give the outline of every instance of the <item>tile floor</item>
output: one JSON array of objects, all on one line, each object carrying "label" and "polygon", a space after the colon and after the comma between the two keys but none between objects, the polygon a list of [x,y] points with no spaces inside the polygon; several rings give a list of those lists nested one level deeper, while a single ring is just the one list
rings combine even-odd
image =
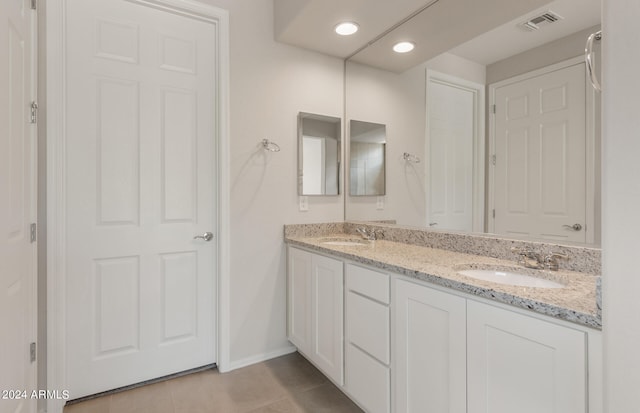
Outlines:
[{"label": "tile floor", "polygon": [[363,412],[323,375],[305,359],[297,353],[285,356],[223,374],[215,370],[209,370],[74,404],[65,407],[64,413],[324,413]]}]

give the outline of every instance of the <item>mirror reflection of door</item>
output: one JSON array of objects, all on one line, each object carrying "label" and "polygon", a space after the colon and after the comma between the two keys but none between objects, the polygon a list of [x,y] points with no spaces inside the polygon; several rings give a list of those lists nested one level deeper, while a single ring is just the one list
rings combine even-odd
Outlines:
[{"label": "mirror reflection of door", "polygon": [[427,224],[434,229],[441,229],[463,231],[483,231],[483,198],[484,186],[482,178],[484,171],[483,157],[484,121],[484,86],[432,71],[427,72],[427,138],[426,142],[428,186],[427,194]]},{"label": "mirror reflection of door", "polygon": [[299,142],[299,195],[339,195],[341,122],[341,118],[313,114],[300,112],[298,116]]},{"label": "mirror reflection of door", "polygon": [[586,117],[585,64],[581,63],[553,67],[494,85],[496,111],[495,115],[494,148],[495,159],[493,186],[493,232],[513,236],[576,242],[586,242],[586,207],[587,203],[586,184]]},{"label": "mirror reflection of door", "polygon": [[325,154],[326,150],[325,139],[321,137],[307,136],[303,136],[303,156],[304,160],[303,169],[303,193],[310,195],[320,195],[325,193],[327,181],[325,178],[326,172],[326,167],[325,162],[326,156]]}]

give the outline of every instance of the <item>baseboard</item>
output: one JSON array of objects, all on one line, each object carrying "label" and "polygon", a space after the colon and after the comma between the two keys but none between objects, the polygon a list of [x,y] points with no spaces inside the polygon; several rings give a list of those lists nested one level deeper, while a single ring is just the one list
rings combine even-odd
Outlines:
[{"label": "baseboard", "polygon": [[229,368],[224,370],[220,370],[221,373],[223,373],[251,365],[285,355],[290,354],[297,351],[296,347],[292,346],[287,346],[271,352],[267,353],[260,354],[239,360],[231,361],[228,366]]},{"label": "baseboard", "polygon": [[214,369],[217,367],[215,363],[206,365],[183,371],[159,377],[128,385],[113,389],[90,395],[67,401],[65,405],[70,405],[105,396],[119,393],[130,390],[165,381],[204,371]]}]

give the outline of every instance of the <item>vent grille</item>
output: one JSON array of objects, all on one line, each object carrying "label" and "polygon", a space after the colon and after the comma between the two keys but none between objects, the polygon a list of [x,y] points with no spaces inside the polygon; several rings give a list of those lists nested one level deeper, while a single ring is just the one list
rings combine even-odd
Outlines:
[{"label": "vent grille", "polygon": [[528,31],[534,31],[539,29],[543,26],[556,22],[563,19],[563,17],[552,11],[547,11],[543,13],[532,18],[525,22],[520,24],[521,27]]}]

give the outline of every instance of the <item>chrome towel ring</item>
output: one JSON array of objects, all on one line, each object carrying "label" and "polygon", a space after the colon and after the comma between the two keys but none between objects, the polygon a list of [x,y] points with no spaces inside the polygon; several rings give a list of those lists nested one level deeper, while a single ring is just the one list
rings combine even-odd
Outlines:
[{"label": "chrome towel ring", "polygon": [[280,149],[279,145],[274,142],[272,142],[267,139],[263,139],[262,141],[262,145],[265,150],[272,152],[278,152],[281,150]]},{"label": "chrome towel ring", "polygon": [[585,61],[587,68],[588,74],[593,88],[599,92],[602,90],[599,82],[595,73],[593,65],[593,44],[595,40],[601,41],[602,37],[602,31],[598,31],[590,35],[587,40],[585,50]]},{"label": "chrome towel ring", "polygon": [[403,155],[403,159],[406,161],[413,163],[419,163],[421,159],[416,156],[406,152]]}]

